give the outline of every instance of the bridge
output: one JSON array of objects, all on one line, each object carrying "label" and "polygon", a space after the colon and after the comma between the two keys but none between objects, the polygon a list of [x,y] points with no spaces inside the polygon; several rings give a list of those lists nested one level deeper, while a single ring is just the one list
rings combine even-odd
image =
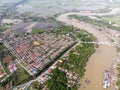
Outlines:
[{"label": "bridge", "polygon": [[103,45],[114,46],[118,46],[119,44],[112,43],[105,41],[102,41],[98,42],[80,42],[83,43],[94,44]]}]

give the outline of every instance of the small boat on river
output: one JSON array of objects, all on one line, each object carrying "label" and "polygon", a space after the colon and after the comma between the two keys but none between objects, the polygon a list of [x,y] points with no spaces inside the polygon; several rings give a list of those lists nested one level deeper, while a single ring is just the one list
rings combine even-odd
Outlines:
[{"label": "small boat on river", "polygon": [[108,70],[104,70],[104,79],[103,84],[103,88],[109,88],[111,83],[111,79],[110,72]]}]

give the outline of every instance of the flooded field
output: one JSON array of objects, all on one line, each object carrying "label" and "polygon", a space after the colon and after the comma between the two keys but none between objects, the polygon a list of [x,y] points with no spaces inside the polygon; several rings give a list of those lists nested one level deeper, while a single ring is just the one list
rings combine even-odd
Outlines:
[{"label": "flooded field", "polygon": [[50,0],[52,1],[48,0],[39,0],[41,1],[37,0],[29,0],[28,2],[23,5],[19,5],[18,7],[18,11],[21,13],[28,12],[33,12],[40,15],[45,17],[46,16],[57,14],[70,11],[85,10],[95,10],[100,9],[106,7],[109,3],[109,1],[105,0],[95,0],[91,1],[87,0]]},{"label": "flooded field", "polygon": [[48,31],[51,31],[58,26],[58,23],[56,22],[50,22],[46,21],[48,22],[40,22],[33,27],[33,29],[40,29]]}]

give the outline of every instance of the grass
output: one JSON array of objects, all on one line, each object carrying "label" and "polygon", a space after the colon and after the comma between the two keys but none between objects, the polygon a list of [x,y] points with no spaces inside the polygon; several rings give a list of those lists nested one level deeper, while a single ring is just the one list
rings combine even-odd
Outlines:
[{"label": "grass", "polygon": [[39,34],[44,32],[44,30],[40,29],[33,29],[31,33],[34,34]]},{"label": "grass", "polygon": [[7,27],[5,26],[0,26],[0,32],[2,32],[6,31]]},{"label": "grass", "polygon": [[26,64],[23,60],[21,63],[25,68],[27,66],[27,62]]},{"label": "grass", "polygon": [[[118,66],[117,71],[118,69],[118,76],[116,77],[120,78],[120,68]],[[116,85],[119,86],[120,84],[120,80],[117,80]],[[120,66],[120,64],[118,65],[119,66]],[[120,88],[118,89],[120,90]]]},{"label": "grass", "polygon": [[12,74],[13,78],[14,85],[18,85],[28,79],[30,76],[23,68],[20,68],[16,70],[14,74],[13,72],[13,76]]},{"label": "grass", "polygon": [[56,29],[55,27],[55,30],[52,32],[57,33],[67,34],[74,31],[72,30],[75,29],[71,26],[60,25],[60,27],[59,25]]},{"label": "grass", "polygon": [[119,53],[120,52],[120,48],[117,48],[117,52]]},{"label": "grass", "polygon": [[0,81],[4,79],[6,76],[5,74],[4,76],[0,78]]},{"label": "grass", "polygon": [[41,90],[41,86],[39,82],[35,81],[29,86],[28,90]]},{"label": "grass", "polygon": [[0,85],[4,87],[4,85],[5,87],[7,83],[8,85],[11,81],[12,83],[12,85],[15,86],[25,83],[32,79],[33,79],[33,77],[29,75],[29,73],[22,68],[20,66],[15,72],[4,81],[0,83]]},{"label": "grass", "polygon": [[106,17],[102,17],[102,20],[105,20],[109,22],[113,22],[119,25],[120,25],[120,16],[108,16]]},{"label": "grass", "polygon": [[10,74],[10,72],[6,66],[3,66],[3,68],[8,75]]}]

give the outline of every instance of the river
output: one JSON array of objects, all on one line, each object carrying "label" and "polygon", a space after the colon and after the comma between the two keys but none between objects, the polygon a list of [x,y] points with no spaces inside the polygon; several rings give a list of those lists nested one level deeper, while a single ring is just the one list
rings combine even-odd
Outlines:
[{"label": "river", "polygon": [[[88,62],[87,63],[85,75],[84,77],[88,79],[89,81],[90,79],[90,84],[88,85],[83,84],[85,83],[81,83],[85,86],[83,88],[79,88],[79,90],[106,90],[102,88],[103,78],[104,80],[104,75],[103,70],[105,69],[109,69],[109,68],[111,65],[113,61],[112,59],[117,56],[116,55],[117,52],[115,47],[104,45],[99,45],[99,47],[97,51],[90,57]],[[71,19],[68,18],[68,15],[75,14],[80,14],[78,13],[65,13],[67,14],[63,14],[58,17],[57,20],[62,22],[66,24],[73,25],[75,27],[76,27],[80,29],[84,29],[91,33],[96,37],[98,41],[104,41],[111,42],[107,36],[98,30],[97,30],[92,26],[88,24],[85,24],[79,21]]]}]

